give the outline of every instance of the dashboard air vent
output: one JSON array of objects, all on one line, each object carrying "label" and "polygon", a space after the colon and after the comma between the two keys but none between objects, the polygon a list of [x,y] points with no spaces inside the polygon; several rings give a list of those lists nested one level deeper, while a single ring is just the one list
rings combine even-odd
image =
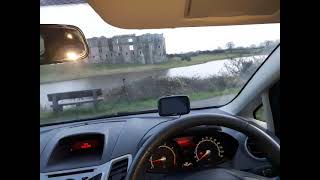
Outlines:
[{"label": "dashboard air vent", "polygon": [[265,153],[262,152],[259,145],[260,142],[256,139],[252,137],[248,137],[246,140],[245,145],[248,152],[253,158],[258,159],[265,159],[266,156]]},{"label": "dashboard air vent", "polygon": [[58,177],[65,176],[74,175],[86,173],[92,172],[95,170],[91,169],[87,169],[89,170],[84,170],[72,172],[63,173],[55,174],[48,175],[48,178]]},{"label": "dashboard air vent", "polygon": [[127,172],[128,164],[128,159],[126,158],[127,159],[123,159],[113,163],[110,169],[110,171],[109,175],[108,180],[124,180],[126,176]]}]

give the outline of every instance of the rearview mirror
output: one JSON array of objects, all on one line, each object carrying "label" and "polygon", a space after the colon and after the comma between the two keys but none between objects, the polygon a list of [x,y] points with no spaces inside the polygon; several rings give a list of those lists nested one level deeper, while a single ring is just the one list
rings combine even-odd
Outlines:
[{"label": "rearview mirror", "polygon": [[85,59],[89,55],[88,45],[84,36],[82,32],[78,27],[69,25],[40,24],[40,65],[51,64],[55,64],[59,63],[77,61]]}]

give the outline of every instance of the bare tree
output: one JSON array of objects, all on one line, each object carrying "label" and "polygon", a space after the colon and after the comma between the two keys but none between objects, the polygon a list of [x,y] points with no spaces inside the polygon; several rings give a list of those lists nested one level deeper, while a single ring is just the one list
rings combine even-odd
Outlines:
[{"label": "bare tree", "polygon": [[230,60],[225,63],[224,64],[224,71],[220,71],[220,74],[223,76],[230,76],[238,79],[238,83],[242,84],[244,80],[245,81],[254,73],[256,69],[260,66],[264,59],[264,57],[260,56],[254,56],[250,57],[241,57],[236,59]]},{"label": "bare tree", "polygon": [[240,59],[236,59],[228,61],[224,64],[224,66],[228,75],[235,76],[240,76],[240,74],[246,70],[251,63],[246,61],[245,58],[238,58]]},{"label": "bare tree", "polygon": [[273,42],[268,40],[264,42],[266,48],[267,47],[268,47],[273,44]]},{"label": "bare tree", "polygon": [[226,45],[226,47],[229,51],[230,49],[231,54],[233,49],[234,49],[235,45],[233,42],[228,42]]},{"label": "bare tree", "polygon": [[256,45],[255,44],[251,44],[250,47],[251,48],[256,48]]},{"label": "bare tree", "polygon": [[263,50],[263,54],[268,54],[275,48],[278,43],[279,45],[279,41],[278,40],[274,41],[267,40],[263,42],[260,44],[260,46]]}]

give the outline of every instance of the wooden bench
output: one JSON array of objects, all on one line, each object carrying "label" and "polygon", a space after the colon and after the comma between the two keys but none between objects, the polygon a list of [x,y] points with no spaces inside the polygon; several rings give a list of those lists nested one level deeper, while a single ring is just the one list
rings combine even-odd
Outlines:
[{"label": "wooden bench", "polygon": [[[82,104],[89,103],[93,103],[95,108],[97,108],[97,104],[98,102],[103,100],[102,96],[102,92],[101,89],[93,89],[89,90],[74,91],[58,93],[48,94],[47,96],[49,101],[52,102],[51,108],[52,107],[54,112],[59,112],[63,111],[63,106],[72,105],[80,106]],[[78,99],[81,98],[92,98],[90,99],[77,101],[75,102],[59,103],[60,100],[73,99]]]}]

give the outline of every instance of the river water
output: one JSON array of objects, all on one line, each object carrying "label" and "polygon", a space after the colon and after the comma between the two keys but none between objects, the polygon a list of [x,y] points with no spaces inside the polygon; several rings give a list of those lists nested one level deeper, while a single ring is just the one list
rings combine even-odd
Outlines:
[{"label": "river water", "polygon": [[230,60],[224,58],[223,60],[209,61],[211,62],[184,67],[172,68],[167,70],[143,72],[138,72],[122,74],[109,75],[92,77],[81,79],[72,80],[59,82],[47,83],[40,84],[40,102],[41,106],[46,108],[50,107],[51,103],[47,98],[47,94],[63,92],[83,90],[100,88],[105,90],[109,90],[122,85],[123,83],[123,79],[125,79],[127,83],[131,83],[140,80],[149,76],[153,76],[181,77],[196,77],[205,78],[212,75],[216,75],[224,70],[224,64]]}]

